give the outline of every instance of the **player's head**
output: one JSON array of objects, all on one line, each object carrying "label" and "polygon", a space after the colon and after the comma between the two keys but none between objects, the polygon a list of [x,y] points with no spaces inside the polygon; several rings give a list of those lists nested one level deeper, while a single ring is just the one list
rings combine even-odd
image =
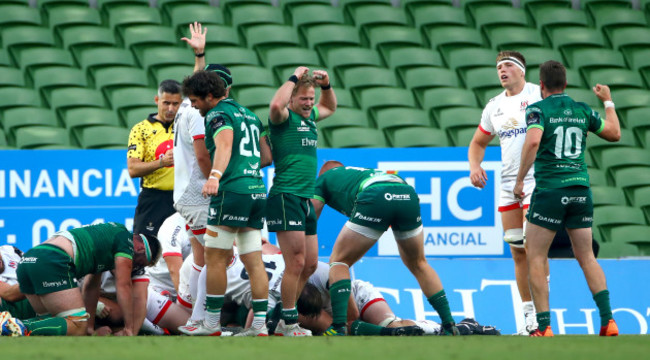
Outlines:
[{"label": "player's head", "polygon": [[559,62],[554,60],[550,60],[543,63],[540,67],[540,87],[544,98],[545,94],[563,92],[567,85],[566,76],[566,68]]},{"label": "player's head", "polygon": [[182,101],[181,94],[181,84],[175,80],[167,79],[169,80],[163,80],[159,85],[157,94],[154,99],[158,109],[158,115],[161,121],[165,122],[169,122],[173,121]]},{"label": "player's head", "polygon": [[329,160],[324,163],[319,172],[319,176],[320,176],[327,171],[334,168],[338,167],[342,167],[344,166],[341,162],[333,160]]},{"label": "player's head", "polygon": [[218,74],[225,84],[226,96],[229,96],[229,92],[231,88],[233,81],[232,75],[230,71],[227,67],[220,64],[208,64],[204,70],[208,71],[212,71]]},{"label": "player's head", "polygon": [[310,283],[306,283],[297,301],[296,305],[298,312],[304,316],[309,317],[315,317],[319,315],[324,306],[322,297],[317,287]]},{"label": "player's head", "polygon": [[160,243],[156,236],[152,235],[137,234],[133,234],[134,254],[133,261],[135,266],[152,266],[156,264],[160,258],[162,250]]},{"label": "player's head", "polygon": [[302,117],[306,118],[310,115],[315,102],[315,89],[316,83],[313,77],[308,74],[304,74],[298,81],[294,87],[289,104],[289,108],[294,112],[301,115]]},{"label": "player's head", "polygon": [[524,57],[521,53],[514,51],[502,51],[497,55],[496,62],[496,67],[501,85],[506,89],[512,89],[523,85],[525,82],[526,62]]},{"label": "player's head", "polygon": [[199,110],[200,114],[203,116],[218,103],[218,101],[226,95],[225,84],[224,80],[214,71],[197,71],[192,75],[185,78],[182,85],[183,95],[189,98],[193,107]]}]

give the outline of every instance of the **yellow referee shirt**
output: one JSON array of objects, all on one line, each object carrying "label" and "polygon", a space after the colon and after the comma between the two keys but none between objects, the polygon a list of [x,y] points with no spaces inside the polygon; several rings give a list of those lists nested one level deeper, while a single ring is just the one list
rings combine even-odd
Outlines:
[{"label": "yellow referee shirt", "polygon": [[[155,118],[156,114],[150,114],[148,118],[133,126],[130,133],[127,154],[127,158],[138,158],[145,162],[148,162],[159,159],[166,151],[173,148],[173,122],[166,124]],[[173,166],[159,169],[148,175],[143,176],[141,182],[141,187],[162,190],[173,190],[174,184],[174,173]]]}]

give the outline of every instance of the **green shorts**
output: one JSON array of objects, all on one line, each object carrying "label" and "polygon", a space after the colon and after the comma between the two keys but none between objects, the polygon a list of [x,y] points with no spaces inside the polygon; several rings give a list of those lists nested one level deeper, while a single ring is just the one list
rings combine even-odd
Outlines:
[{"label": "green shorts", "polygon": [[226,226],[243,228],[248,227],[258,229],[262,229],[264,224],[264,216],[266,204],[266,193],[246,194],[242,194],[223,191],[225,192],[219,192],[216,196],[212,196],[210,201],[207,224],[215,226]]},{"label": "green shorts", "polygon": [[7,311],[14,317],[22,320],[27,319],[33,318],[37,316],[33,308],[27,299],[25,299],[13,302],[2,299],[0,305],[0,311]]},{"label": "green shorts", "polygon": [[558,231],[564,228],[572,229],[579,228],[588,228],[592,227],[593,219],[593,199],[590,187],[580,186],[569,187],[554,189],[536,188],[533,192],[529,209],[526,217],[529,222],[548,229]]},{"label": "green shorts", "polygon": [[395,183],[377,183],[369,186],[358,194],[349,221],[356,224],[377,230],[386,231],[390,225],[394,231],[409,231],[417,228],[422,225],[419,198],[413,187],[407,184]]},{"label": "green shorts", "polygon": [[41,244],[27,251],[24,255],[17,269],[17,277],[21,293],[41,295],[74,288],[77,287],[75,272],[75,265],[73,259],[62,249],[56,246],[48,244]]},{"label": "green shorts", "polygon": [[267,205],[266,215],[268,230],[272,232],[283,231],[304,231],[306,235],[317,235],[317,219],[313,205],[309,199],[286,193],[280,193],[269,197]]}]

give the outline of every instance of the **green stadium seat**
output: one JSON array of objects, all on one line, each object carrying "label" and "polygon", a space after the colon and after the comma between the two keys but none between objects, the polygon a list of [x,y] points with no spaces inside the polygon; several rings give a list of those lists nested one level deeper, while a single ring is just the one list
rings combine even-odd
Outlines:
[{"label": "green stadium seat", "polygon": [[[469,146],[473,138],[476,131],[481,131],[474,127],[464,127],[466,128],[454,129],[450,133],[450,137],[454,146]],[[495,136],[488,145],[491,146],[500,146],[499,137]]]},{"label": "green stadium seat", "polygon": [[70,145],[69,135],[65,129],[56,127],[38,126],[30,126],[28,127],[23,127],[16,130],[15,139],[15,146],[19,149],[33,149],[47,145],[56,145],[65,146]]},{"label": "green stadium seat", "polygon": [[157,68],[150,76],[151,79],[156,86],[164,80],[168,79],[172,79],[177,81],[182,82],[184,78],[191,75],[194,71],[194,67],[189,65],[171,65],[173,66],[168,66]]},{"label": "green stadium seat", "polygon": [[526,61],[526,65],[527,71],[532,68],[538,68],[543,63],[549,60],[563,61],[562,55],[557,51],[551,48],[543,47],[516,47],[515,50],[521,53],[524,57]]},{"label": "green stadium seat", "polygon": [[641,130],[637,130],[638,136],[640,140],[641,145],[645,148],[649,148],[650,146],[650,129],[643,129]]},{"label": "green stadium seat", "polygon": [[441,26],[469,26],[469,23],[463,10],[457,7],[446,5],[441,5],[437,4],[424,6],[422,3],[416,12],[411,12],[411,23],[417,28],[422,30],[425,34],[429,29]]},{"label": "green stadium seat", "polygon": [[[265,66],[274,70],[276,75],[280,76],[285,69],[295,70],[299,66],[305,66],[312,69],[317,68],[321,68],[321,62],[317,53],[313,50],[297,47],[281,47],[279,48],[274,48],[267,51],[263,60]],[[280,83],[286,81],[286,78],[280,78]]]},{"label": "green stadium seat", "polygon": [[183,65],[194,66],[194,59],[193,54],[191,51],[177,47],[163,46],[157,46],[142,49],[137,55],[137,59],[146,72],[150,72],[153,73],[157,68],[174,65]]},{"label": "green stadium seat", "polygon": [[242,34],[246,34],[246,29],[252,26],[269,24],[280,25],[284,25],[284,18],[282,12],[278,7],[260,4],[252,4],[248,5],[242,5],[232,9],[230,15],[226,15],[226,21],[236,28]]},{"label": "green stadium seat", "polygon": [[633,3],[629,0],[580,0],[580,8],[585,10],[591,14],[595,16],[594,12],[604,7],[610,8],[614,7],[627,8],[631,8]]},{"label": "green stadium seat", "polygon": [[4,112],[3,121],[3,127],[8,139],[15,139],[15,132],[22,127],[36,126],[47,127],[60,127],[56,116],[53,111],[47,108],[33,107],[16,107],[8,110]]},{"label": "green stadium seat", "polygon": [[426,127],[402,127],[390,132],[389,139],[393,147],[403,148],[412,147],[446,147],[450,145],[447,136],[443,130]]},{"label": "green stadium seat", "polygon": [[242,46],[243,44],[240,39],[235,28],[225,25],[211,25],[206,35],[206,49],[211,47],[230,46]]},{"label": "green stadium seat", "polygon": [[42,101],[37,91],[30,88],[18,87],[2,87],[0,90],[0,112],[3,112],[9,108],[26,106],[27,107],[42,107]]},{"label": "green stadium seat", "polygon": [[157,5],[163,14],[170,14],[174,10],[180,7],[183,7],[188,4],[193,5],[197,5],[210,6],[210,0],[157,0]]},{"label": "green stadium seat", "polygon": [[394,72],[388,69],[366,66],[356,67],[343,71],[343,83],[347,89],[351,90],[353,94],[359,89],[366,89],[372,87],[398,87],[398,83],[397,78]]},{"label": "green stadium seat", "polygon": [[331,130],[343,128],[372,128],[364,111],[354,108],[337,108],[336,112],[325,120],[317,122],[318,130],[323,133],[324,138],[329,142]]},{"label": "green stadium seat", "polygon": [[[584,90],[585,85],[581,75],[578,71],[570,68],[566,68],[567,86],[567,91],[571,92],[575,92],[575,90]],[[537,84],[539,84],[539,67],[535,67],[537,68],[527,69],[526,76],[527,81]],[[596,104],[591,107],[601,107],[603,103],[592,103]],[[590,94],[586,96],[592,101]],[[584,101],[582,100],[575,100],[578,101]]]},{"label": "green stadium seat", "polygon": [[[337,109],[342,107],[353,108],[357,108],[358,106],[352,94],[349,90],[332,85],[334,91],[337,98]],[[317,91],[317,97],[320,95]]]},{"label": "green stadium seat", "polygon": [[650,45],[650,30],[646,27],[625,27],[623,28],[615,28],[608,32],[608,37],[613,48],[616,50],[622,51],[627,58],[629,53],[638,49],[647,49]]},{"label": "green stadium seat", "polygon": [[598,107],[602,105],[600,101],[592,91],[584,88],[567,88],[566,92],[574,101],[579,102],[583,102],[593,108]]},{"label": "green stadium seat", "polygon": [[77,57],[80,66],[88,75],[92,75],[97,70],[109,66],[117,66],[132,67],[136,66],[136,62],[132,52],[126,49],[111,47],[90,47],[92,48],[83,49],[78,52]]},{"label": "green stadium seat", "polygon": [[365,48],[345,47],[341,48],[334,48],[327,52],[325,62],[328,67],[334,69],[339,77],[341,77],[344,71],[352,67],[364,66],[373,67],[382,67],[383,63],[379,54],[379,53],[374,50]]},{"label": "green stadium seat", "polygon": [[106,12],[108,19],[107,25],[117,34],[121,34],[124,30],[132,26],[143,25],[162,25],[162,19],[160,13],[157,9],[149,7],[143,7],[139,5],[132,6],[118,6],[108,9]]},{"label": "green stadium seat", "polygon": [[149,7],[150,5],[149,0],[96,0],[97,7],[102,14],[107,14],[109,9],[120,6],[129,5],[138,5],[142,7]]},{"label": "green stadium seat", "polygon": [[639,89],[646,89],[645,85],[638,72],[626,69],[614,68],[607,68],[605,69],[599,69],[588,71],[585,77],[588,84],[607,84],[612,89],[624,89],[628,88]]},{"label": "green stadium seat", "polygon": [[623,27],[630,27],[634,26],[647,27],[648,25],[646,18],[643,12],[633,9],[625,7],[621,7],[616,5],[609,5],[605,6],[601,6],[591,11],[592,18],[599,29],[607,34],[613,29]]},{"label": "green stadium seat", "polygon": [[587,168],[588,172],[591,186],[608,186],[607,178],[604,170],[593,168],[589,167],[591,168]]},{"label": "green stadium seat", "polygon": [[116,89],[130,87],[145,87],[150,86],[146,72],[139,68],[133,67],[111,66],[109,67],[104,67],[96,70],[93,77],[93,83],[95,88],[102,91],[105,95],[107,99],[111,98],[110,93]]},{"label": "green stadium seat", "polygon": [[0,129],[0,149],[4,149],[3,150],[12,148],[8,143],[4,130],[1,127]]},{"label": "green stadium seat", "polygon": [[414,28],[399,26],[382,26],[372,28],[366,31],[364,41],[368,47],[378,50],[382,55],[391,49],[401,47],[423,46],[424,42],[422,38],[422,34]]},{"label": "green stadium seat", "polygon": [[5,51],[9,51],[15,62],[18,63],[17,59],[20,58],[19,52],[27,48],[31,48],[41,46],[56,46],[52,32],[47,27],[33,26],[14,26],[16,27],[7,28],[2,30],[2,45]]},{"label": "green stadium seat", "polygon": [[619,68],[623,69],[627,68],[624,57],[621,52],[609,49],[591,48],[587,48],[585,49],[580,49],[573,52],[571,57],[567,61],[567,66],[581,71],[585,75],[591,70],[599,68]]},{"label": "green stadium seat", "polygon": [[624,225],[646,225],[645,219],[643,213],[640,209],[626,206],[599,206],[594,208],[594,220],[593,224],[594,228],[594,232],[599,231],[602,236],[602,239],[606,242],[613,242],[611,235],[611,231],[613,227]]},{"label": "green stadium seat", "polygon": [[237,100],[241,104],[245,106],[250,108],[261,107],[268,107],[277,89],[270,87],[259,86],[261,87],[249,87],[238,90],[233,92],[233,98]]},{"label": "green stadium seat", "polygon": [[[637,247],[631,244],[619,242],[605,243],[599,242],[600,245],[598,259],[609,258],[615,259],[633,256],[638,256],[639,254]],[[595,237],[595,231],[594,234]]]},{"label": "green stadium seat", "polygon": [[220,0],[219,3],[220,7],[224,10],[224,15],[228,15],[232,10],[240,6],[247,6],[253,4],[272,5],[272,0]]},{"label": "green stadium seat", "polygon": [[617,112],[625,117],[627,111],[633,108],[642,107],[646,107],[650,102],[650,91],[645,90],[629,89],[613,89],[612,94],[613,98],[616,99],[616,106]]},{"label": "green stadium seat", "polygon": [[34,70],[32,74],[32,79],[33,87],[38,90],[48,99],[49,95],[52,90],[67,87],[87,87],[87,82],[85,74],[80,69],[62,66],[53,66],[51,67],[44,67]]},{"label": "green stadium seat", "polygon": [[72,87],[68,88],[61,88],[52,90],[49,97],[49,103],[51,108],[57,111],[57,113],[60,118],[64,118],[64,115],[67,110],[78,107],[97,107],[101,108],[106,107],[106,102],[101,92],[93,89],[77,87]]},{"label": "green stadium seat", "polygon": [[26,49],[20,52],[18,59],[18,63],[22,71],[26,72],[26,75],[31,76],[33,70],[43,67],[50,66],[62,66],[75,67],[75,62],[70,52],[59,48],[51,47],[35,47]]},{"label": "green stadium seat", "polygon": [[456,71],[459,75],[468,70],[477,67],[493,67],[495,75],[496,77],[496,59],[498,52],[491,49],[479,47],[467,47],[463,48],[459,48],[451,50],[444,56],[450,68]]},{"label": "green stadium seat", "polygon": [[431,6],[438,6],[442,5],[450,7],[453,6],[453,0],[401,0],[400,5],[406,10],[409,17],[413,18],[419,12]]},{"label": "green stadium seat", "polygon": [[650,226],[636,225],[627,225],[625,226],[619,226],[611,229],[611,237],[614,242],[622,242],[636,246],[640,256],[650,256]]},{"label": "green stadium seat", "polygon": [[166,46],[176,46],[181,44],[176,39],[173,29],[170,27],[154,25],[135,25],[124,29],[121,34],[122,43],[124,47],[133,51],[137,58],[140,52],[149,47]]},{"label": "green stadium seat", "polygon": [[473,18],[476,11],[481,8],[486,6],[503,5],[512,6],[511,0],[460,0],[460,7],[462,8]]},{"label": "green stadium seat", "polygon": [[244,47],[230,46],[212,46],[205,49],[206,57],[211,62],[218,63],[226,66],[243,65],[248,65],[259,66],[260,64],[257,54],[252,50]]},{"label": "green stadium seat", "polygon": [[421,108],[428,112],[432,112],[435,118],[437,118],[440,111],[445,108],[456,107],[473,107],[475,108],[480,106],[473,92],[469,90],[461,88],[435,88],[426,90],[423,92],[420,100]]},{"label": "green stadium seat", "polygon": [[[589,134],[587,140],[588,148],[597,167],[603,169],[608,165],[602,161],[601,154],[603,150],[608,149],[622,147],[629,147],[634,148],[636,145],[634,134],[629,129],[621,129],[621,139],[616,142],[610,142],[594,134]],[[604,114],[600,115],[604,117]]]},{"label": "green stadium seat", "polygon": [[534,17],[537,13],[537,9],[542,9],[548,7],[557,7],[572,8],[572,0],[520,0],[519,2],[520,6],[526,10],[530,14]]},{"label": "green stadium seat", "polygon": [[[441,110],[436,120],[440,128],[447,131],[450,135],[456,131],[461,129],[470,128],[475,130],[480,122],[483,110],[480,108],[456,107]],[[462,146],[468,146],[468,143]]]},{"label": "green stadium seat", "polygon": [[631,202],[633,206],[640,208],[643,210],[647,221],[650,225],[650,186],[641,186],[631,191]]},{"label": "green stadium seat", "polygon": [[646,147],[650,144],[643,143],[643,139],[641,136],[643,131],[650,129],[650,116],[648,116],[650,111],[650,107],[642,107],[628,110],[623,124],[632,131],[633,131],[644,147]]},{"label": "green stadium seat", "polygon": [[524,9],[512,7],[512,4],[504,4],[506,5],[483,6],[477,8],[473,15],[475,27],[482,31],[484,33],[489,33],[489,30],[495,27],[507,26],[512,27],[526,27],[530,26]]},{"label": "green stadium seat", "polygon": [[474,92],[479,100],[481,106],[485,106],[490,99],[503,91],[498,75],[494,67],[482,67],[468,70],[464,74],[463,80],[466,87]]},{"label": "green stadium seat", "polygon": [[233,80],[233,89],[238,89],[251,86],[257,86],[276,87],[273,74],[271,70],[263,67],[249,66],[232,66],[230,69]]},{"label": "green stadium seat", "polygon": [[388,134],[398,128],[407,127],[418,127],[420,128],[431,127],[431,122],[426,112],[422,110],[414,108],[394,107],[389,107],[391,108],[380,109],[374,112],[373,118],[377,128]]},{"label": "green stadium seat", "polygon": [[465,47],[483,47],[485,44],[483,38],[478,30],[469,27],[459,26],[440,26],[426,30],[425,34],[431,48],[440,51],[445,58],[450,49]]},{"label": "green stadium seat", "polygon": [[22,25],[29,25],[40,26],[42,23],[40,12],[36,9],[31,7],[14,4],[4,4],[0,6],[0,28],[4,29],[8,27]]},{"label": "green stadium seat", "polygon": [[623,168],[617,171],[614,175],[613,183],[614,185],[623,189],[630,203],[634,203],[635,207],[639,205],[634,202],[634,195],[637,190],[648,186],[650,177],[650,168],[646,166],[633,166],[631,167]]},{"label": "green stadium seat", "polygon": [[202,24],[202,26],[210,31],[213,25],[223,25],[225,22],[223,14],[220,8],[203,4],[185,4],[174,6],[166,16],[168,24],[172,26],[176,30],[177,34],[190,38],[189,25],[196,21]]},{"label": "green stadium seat", "polygon": [[380,130],[368,128],[341,128],[332,130],[331,133],[329,143],[334,148],[359,148],[382,147],[389,147],[383,134]]},{"label": "green stadium seat", "polygon": [[601,168],[606,168],[608,173],[614,178],[616,178],[616,173],[625,167],[642,166],[648,166],[650,169],[650,157],[647,150],[641,148],[623,147],[614,147],[608,148],[602,150],[600,155],[601,159],[599,166]]},{"label": "green stadium seat", "polygon": [[18,69],[10,67],[0,67],[0,87],[4,87],[8,86],[15,87],[25,87],[25,80],[22,71]]},{"label": "green stadium seat", "polygon": [[342,9],[339,7],[334,7],[329,4],[317,4],[315,5],[307,5],[297,6],[290,11],[290,16],[289,17],[285,11],[285,17],[289,18],[287,22],[293,25],[298,31],[303,38],[304,38],[308,28],[318,25],[335,24],[342,25],[346,24],[344,18]]},{"label": "green stadium seat", "polygon": [[112,92],[110,102],[112,109],[121,115],[126,111],[132,108],[149,106],[154,104],[154,98],[157,94],[157,88],[144,88],[138,87],[136,88],[129,88],[117,89]]},{"label": "green stadium seat", "polygon": [[286,25],[256,25],[248,28],[245,35],[247,47],[251,48],[256,51],[261,58],[265,58],[265,52],[273,48],[282,46],[287,47],[293,46],[298,47],[301,45],[296,31],[292,26]]},{"label": "green stadium seat", "polygon": [[85,25],[100,26],[102,23],[100,15],[97,9],[86,6],[80,6],[77,5],[73,6],[58,6],[49,11],[48,18],[48,22],[49,26],[55,33],[67,27],[79,25]]},{"label": "green stadium seat", "polygon": [[625,195],[622,189],[618,187],[606,186],[592,186],[591,189],[593,198],[593,202],[594,206],[616,205],[623,206],[627,206]]},{"label": "green stadium seat", "polygon": [[121,126],[120,120],[115,112],[109,109],[97,108],[87,108],[81,107],[79,108],[72,109],[66,112],[63,118],[63,122],[69,131],[71,138],[75,138],[79,139],[79,130],[89,126],[108,126],[117,127]]},{"label": "green stadium seat", "polygon": [[430,49],[419,47],[399,47],[401,48],[389,49],[384,53],[384,59],[388,66],[393,69],[398,71],[421,66],[430,66],[443,67],[445,66],[442,58],[438,52],[431,51]]},{"label": "green stadium seat", "polygon": [[491,47],[497,50],[506,50],[518,47],[543,47],[545,44],[540,33],[536,29],[517,26],[496,26],[487,30],[487,37],[491,45]]},{"label": "green stadium seat", "polygon": [[0,51],[0,66],[5,67],[11,67],[15,66],[15,65],[12,59],[8,53],[9,52],[4,51]]},{"label": "green stadium seat", "polygon": [[82,25],[83,26],[74,26],[63,29],[59,32],[60,42],[62,47],[72,52],[76,56],[82,50],[102,46],[108,46],[112,47],[116,45],[116,41],[114,36],[110,29],[102,27]]},{"label": "green stadium seat", "polygon": [[601,32],[595,29],[575,26],[568,26],[566,27],[559,27],[551,29],[549,39],[554,48],[559,50],[567,58],[572,58],[572,51],[584,48],[605,48],[606,46],[605,38]]},{"label": "green stadium seat", "polygon": [[546,6],[544,7],[539,7],[534,14],[533,18],[538,29],[542,31],[544,36],[548,38],[550,37],[550,29],[558,27],[570,26],[583,27],[588,27],[590,24],[587,14],[583,11],[573,9],[561,6],[562,7],[550,6]]},{"label": "green stadium seat", "polygon": [[297,8],[307,5],[321,5],[332,6],[331,0],[280,0],[279,5],[284,13],[290,12]]},{"label": "green stadium seat", "polygon": [[356,7],[352,12],[352,21],[354,24],[360,31],[365,32],[374,27],[381,26],[408,26],[409,24],[406,14],[402,8],[390,6],[370,4]]},{"label": "green stadium seat", "polygon": [[125,128],[109,126],[88,126],[79,130],[77,139],[82,148],[89,149],[126,149],[128,143],[130,130]]},{"label": "green stadium seat", "polygon": [[326,58],[327,51],[333,48],[337,48],[345,46],[358,47],[362,46],[358,31],[354,27],[349,25],[329,24],[311,26],[306,29],[304,34],[308,47],[317,51],[322,58]]},{"label": "green stadium seat", "polygon": [[403,83],[406,88],[415,92],[416,94],[430,88],[439,87],[459,87],[460,85],[458,78],[455,72],[446,68],[430,67],[418,67],[398,72]]},{"label": "green stadium seat", "polygon": [[131,129],[134,125],[144,120],[151,114],[155,114],[159,111],[153,102],[151,106],[139,106],[127,109],[124,110],[120,115],[125,124],[127,129]]},{"label": "green stadium seat", "polygon": [[374,5],[392,6],[391,0],[338,0],[338,6],[342,8],[345,15],[347,19],[352,19],[353,15],[357,8],[371,4]]},{"label": "green stadium seat", "polygon": [[376,111],[382,108],[393,107],[407,107],[416,108],[417,106],[413,94],[409,91],[401,88],[375,87],[374,88],[362,89],[355,94],[361,107],[371,115]]}]

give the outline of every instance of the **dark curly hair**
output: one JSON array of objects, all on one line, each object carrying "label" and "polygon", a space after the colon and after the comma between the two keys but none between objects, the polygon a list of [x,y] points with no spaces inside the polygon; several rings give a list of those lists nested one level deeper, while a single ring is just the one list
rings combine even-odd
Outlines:
[{"label": "dark curly hair", "polygon": [[186,77],[183,81],[182,88],[183,95],[187,97],[192,96],[196,96],[203,99],[210,93],[214,98],[222,98],[226,93],[224,81],[222,79],[218,74],[212,71],[206,71],[202,70],[196,72],[190,76]]}]

